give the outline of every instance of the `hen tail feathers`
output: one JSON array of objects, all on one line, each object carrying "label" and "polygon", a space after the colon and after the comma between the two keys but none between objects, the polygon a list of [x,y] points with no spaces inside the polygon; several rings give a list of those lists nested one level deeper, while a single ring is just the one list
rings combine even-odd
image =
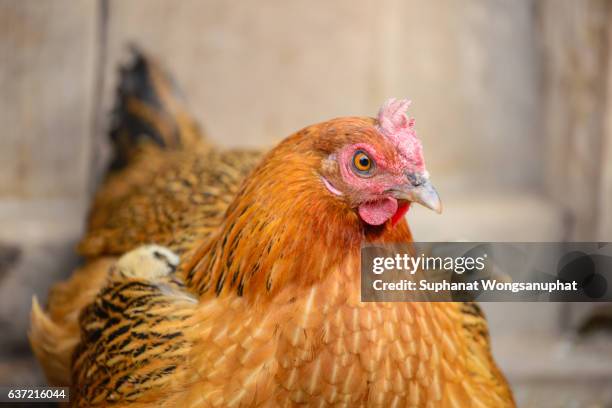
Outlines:
[{"label": "hen tail feathers", "polygon": [[130,162],[143,144],[153,144],[164,149],[181,149],[202,142],[202,133],[197,122],[187,109],[183,95],[173,80],[153,58],[132,45],[132,61],[127,65],[120,68],[120,75],[110,134],[115,156],[111,166],[111,170],[121,169]]}]

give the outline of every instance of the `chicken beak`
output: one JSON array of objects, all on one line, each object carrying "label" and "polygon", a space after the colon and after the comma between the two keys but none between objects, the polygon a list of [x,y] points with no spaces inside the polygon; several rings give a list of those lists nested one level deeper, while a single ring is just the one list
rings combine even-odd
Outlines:
[{"label": "chicken beak", "polygon": [[425,183],[419,186],[413,188],[413,197],[412,201],[416,202],[440,214],[442,211],[442,204],[438,194],[431,182],[427,181]]},{"label": "chicken beak", "polygon": [[408,176],[410,182],[403,185],[393,190],[394,196],[396,199],[405,200],[418,203],[440,214],[442,211],[442,203],[436,190],[429,180],[421,176],[420,177]]}]

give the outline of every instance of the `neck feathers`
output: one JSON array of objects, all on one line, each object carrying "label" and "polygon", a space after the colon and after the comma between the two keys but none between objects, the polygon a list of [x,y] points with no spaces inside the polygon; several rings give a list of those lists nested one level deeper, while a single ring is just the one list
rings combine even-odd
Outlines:
[{"label": "neck feathers", "polygon": [[236,198],[227,211],[225,221],[211,238],[195,251],[183,268],[188,286],[202,296],[220,296],[233,295],[244,296],[254,300],[269,298],[286,285],[308,286],[321,281],[331,271],[351,257],[358,259],[361,245],[366,242],[405,242],[412,239],[404,220],[393,227],[390,222],[378,227],[368,227],[360,221],[356,212],[328,191],[316,171],[321,166],[322,158],[312,146],[312,137],[307,137],[312,130],[307,128],[287,140],[265,157],[259,166],[244,183]]}]

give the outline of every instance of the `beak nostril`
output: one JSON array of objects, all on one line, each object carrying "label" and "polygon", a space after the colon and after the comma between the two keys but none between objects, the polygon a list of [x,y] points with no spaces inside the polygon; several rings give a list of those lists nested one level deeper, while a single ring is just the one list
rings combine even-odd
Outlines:
[{"label": "beak nostril", "polygon": [[420,174],[412,173],[407,173],[407,177],[411,185],[415,187],[418,187],[424,184],[426,180]]},{"label": "beak nostril", "polygon": [[398,186],[395,191],[396,198],[403,199],[413,202],[416,202],[439,213],[441,212],[442,208],[439,196],[437,192],[429,180],[429,176],[427,172],[420,173],[418,172],[407,171],[404,173],[407,180],[402,186]]},{"label": "beak nostril", "polygon": [[442,211],[442,205],[439,196],[437,192],[429,180],[427,174],[423,175],[415,175],[407,173],[406,177],[409,181],[390,190],[395,198],[418,203],[439,213]]}]

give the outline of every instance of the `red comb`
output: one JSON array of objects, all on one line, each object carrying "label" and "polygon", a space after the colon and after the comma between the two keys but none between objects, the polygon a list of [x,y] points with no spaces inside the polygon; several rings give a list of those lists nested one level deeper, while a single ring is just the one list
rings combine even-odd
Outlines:
[{"label": "red comb", "polygon": [[395,144],[399,147],[406,159],[410,160],[416,170],[424,171],[424,161],[422,155],[422,146],[414,129],[415,119],[407,117],[407,110],[411,103],[409,99],[399,99],[391,98],[386,101],[380,109],[378,115],[378,130]]}]

